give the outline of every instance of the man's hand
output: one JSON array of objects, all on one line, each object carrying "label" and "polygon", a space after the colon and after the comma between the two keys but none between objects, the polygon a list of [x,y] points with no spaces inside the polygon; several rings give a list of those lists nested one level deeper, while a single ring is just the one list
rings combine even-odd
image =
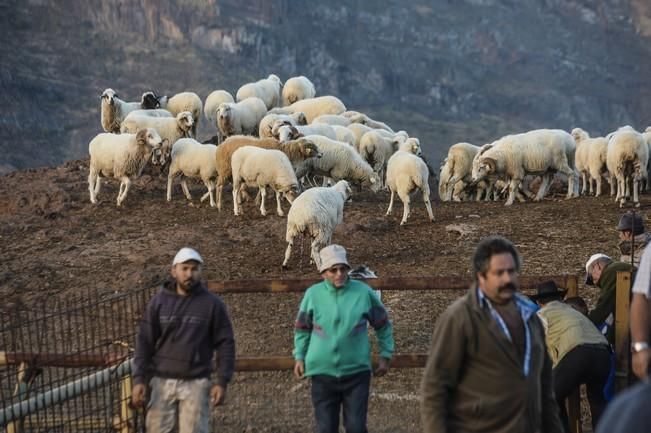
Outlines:
[{"label": "man's hand", "polygon": [[651,359],[651,349],[648,349],[633,353],[632,358],[632,365],[633,371],[638,378],[643,380],[647,378],[648,374],[649,366]]},{"label": "man's hand", "polygon": [[213,406],[219,406],[223,404],[225,398],[226,392],[226,388],[219,385],[213,385],[210,391],[211,398],[211,402]]},{"label": "man's hand", "polygon": [[140,408],[144,406],[146,399],[147,388],[145,384],[136,384],[132,389],[131,403],[134,408]]},{"label": "man's hand", "polygon": [[304,365],[304,361],[300,360],[296,360],[295,363],[294,370],[294,374],[297,379],[303,379],[304,377],[305,369]]},{"label": "man's hand", "polygon": [[389,369],[390,360],[382,357],[380,357],[378,362],[378,366],[374,372],[375,377],[381,377],[385,375],[388,371]]}]

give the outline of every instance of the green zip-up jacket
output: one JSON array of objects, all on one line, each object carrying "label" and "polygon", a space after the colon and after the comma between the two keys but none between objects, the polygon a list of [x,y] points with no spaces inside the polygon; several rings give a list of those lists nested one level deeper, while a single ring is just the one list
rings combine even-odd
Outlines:
[{"label": "green zip-up jacket", "polygon": [[324,375],[340,377],[371,370],[370,349],[367,327],[368,323],[375,329],[381,357],[391,359],[394,350],[393,329],[386,310],[378,297],[371,287],[360,281],[349,279],[343,288],[336,289],[327,279],[308,288],[302,300],[295,325],[294,346],[294,358],[305,362],[305,376]]},{"label": "green zip-up jacket", "polygon": [[600,288],[600,292],[597,304],[593,310],[589,312],[588,317],[599,328],[612,313],[612,322],[609,327],[606,336],[609,343],[614,345],[614,331],[615,309],[616,293],[617,271],[631,271],[632,267],[629,263],[617,262],[612,262],[604,268],[596,285]]}]

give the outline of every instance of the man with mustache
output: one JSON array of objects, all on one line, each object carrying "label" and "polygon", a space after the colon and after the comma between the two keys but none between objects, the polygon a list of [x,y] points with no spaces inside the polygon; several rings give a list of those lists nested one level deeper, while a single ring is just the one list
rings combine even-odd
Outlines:
[{"label": "man with mustache", "polygon": [[[181,248],[172,262],[171,277],[148,304],[137,335],[133,374],[132,404],[136,407],[142,407],[146,400],[146,394],[150,394],[147,406],[146,433],[169,433],[178,425],[178,433],[208,433],[210,429],[210,404],[217,406],[223,404],[227,385],[233,375],[235,359],[235,350],[233,332],[227,309],[219,297],[209,292],[201,280],[203,260],[196,250],[189,248]],[[218,372],[216,381],[211,383],[214,351],[218,352]]]},{"label": "man with mustache", "polygon": [[497,236],[492,236],[482,240],[478,245],[473,256],[474,283],[466,295],[447,308],[435,325],[431,346],[421,385],[421,415],[424,433],[479,432],[504,433],[561,433],[563,429],[559,416],[559,409],[554,397],[550,359],[546,352],[544,329],[536,313],[538,307],[518,292],[518,275],[521,265],[521,259],[514,245],[507,239]]}]

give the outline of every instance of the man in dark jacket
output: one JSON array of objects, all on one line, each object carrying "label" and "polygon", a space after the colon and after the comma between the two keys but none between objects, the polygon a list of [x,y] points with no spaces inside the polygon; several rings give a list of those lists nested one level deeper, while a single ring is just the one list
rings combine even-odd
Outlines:
[{"label": "man in dark jacket", "polygon": [[[208,291],[200,280],[203,258],[192,248],[182,248],[174,258],[171,271],[172,279],[166,282],[148,304],[138,331],[133,371],[134,385],[132,397],[133,406],[140,407],[145,403],[148,382],[150,390],[146,423],[147,433],[169,433],[178,425],[179,433],[208,433],[210,428],[210,403],[216,406],[223,402],[227,385],[234,373],[235,351],[233,332],[227,310],[220,298]],[[216,383],[210,386],[214,351],[218,352],[218,377]]]},{"label": "man in dark jacket", "polygon": [[500,433],[559,433],[563,431],[553,391],[551,361],[546,352],[544,329],[536,314],[537,306],[517,292],[520,257],[514,245],[506,239],[496,236],[481,240],[472,259],[476,282],[466,295],[450,306],[439,318],[434,330],[431,347],[421,386],[422,397],[421,414],[425,433],[483,432]]},{"label": "man in dark jacket", "polygon": [[609,257],[600,253],[591,256],[586,263],[586,279],[585,283],[589,285],[597,285],[600,289],[600,293],[597,304],[593,310],[589,312],[588,317],[605,335],[610,344],[614,346],[614,334],[615,312],[616,291],[617,271],[632,271],[632,267],[629,263],[615,262]]}]

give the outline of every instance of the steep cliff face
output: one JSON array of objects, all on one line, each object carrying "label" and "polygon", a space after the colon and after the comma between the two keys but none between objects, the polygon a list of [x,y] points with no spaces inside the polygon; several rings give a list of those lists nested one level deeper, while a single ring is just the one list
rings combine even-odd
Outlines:
[{"label": "steep cliff face", "polygon": [[[651,67],[651,7],[642,0],[489,0],[400,2],[396,0],[311,2],[303,0],[131,0],[54,1],[34,0],[0,2],[0,100],[4,109],[0,121],[0,171],[52,163],[85,154],[88,141],[99,129],[99,95],[105,87],[114,87],[125,99],[134,100],[147,88],[167,93],[194,89],[202,98],[218,87],[234,92],[241,83],[275,72],[285,79],[298,73],[312,78],[320,94],[336,94],[352,109],[361,110],[420,137],[429,156],[436,160],[449,145],[460,140],[482,143],[509,132],[538,127],[572,128],[579,125],[597,135],[627,123],[643,129],[651,116],[651,90],[646,81]],[[213,128],[203,124],[201,135],[212,134]]]}]

